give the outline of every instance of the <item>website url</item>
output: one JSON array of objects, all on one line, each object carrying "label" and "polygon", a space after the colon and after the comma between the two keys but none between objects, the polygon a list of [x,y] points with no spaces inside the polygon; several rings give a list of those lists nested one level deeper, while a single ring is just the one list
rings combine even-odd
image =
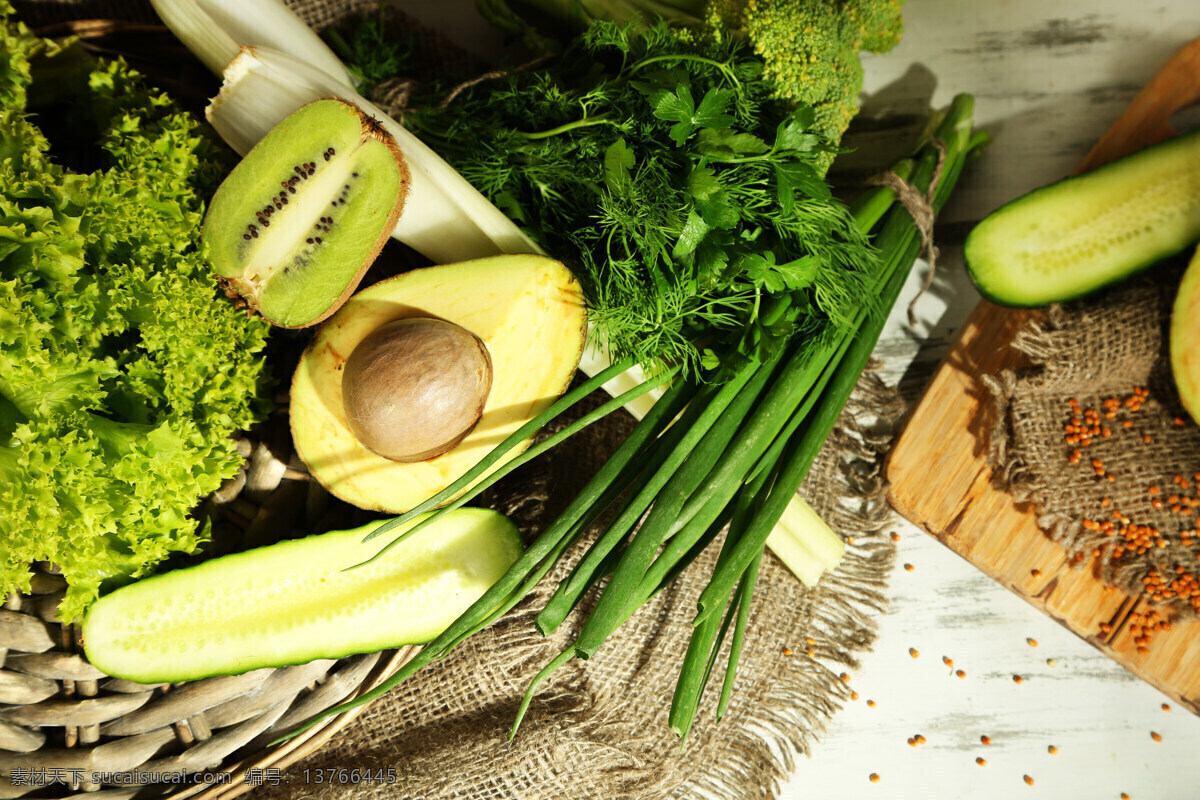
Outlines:
[{"label": "website url", "polygon": [[220,785],[232,782],[232,774],[227,772],[156,772],[139,770],[127,771],[93,771],[80,768],[12,768],[10,775],[12,786],[43,786],[59,783],[78,786],[85,783],[116,786],[135,786],[157,784],[196,785]]}]

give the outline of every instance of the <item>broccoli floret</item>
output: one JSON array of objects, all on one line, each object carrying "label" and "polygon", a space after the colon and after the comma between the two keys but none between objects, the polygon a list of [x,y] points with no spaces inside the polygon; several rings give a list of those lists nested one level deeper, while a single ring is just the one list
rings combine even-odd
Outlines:
[{"label": "broccoli floret", "polygon": [[706,21],[711,36],[722,37],[727,30],[746,37],[763,60],[765,77],[772,82],[778,99],[814,107],[817,128],[830,142],[838,142],[857,111],[863,77],[859,51],[883,52],[895,46],[902,33],[902,0],[711,0]]},{"label": "broccoli floret", "polygon": [[837,144],[857,111],[863,76],[859,52],[883,53],[895,46],[902,34],[902,0],[476,0],[485,17],[506,30],[523,35],[535,49],[552,49],[566,38],[581,32],[592,20],[603,19],[621,24],[663,19],[672,26],[719,43],[732,37],[749,41],[764,63],[764,77],[774,85],[775,98],[789,103],[813,106],[817,131],[833,144]]},{"label": "broccoli floret", "polygon": [[902,13],[904,0],[845,0],[844,5],[845,14],[858,30],[858,41],[855,47],[859,50],[874,53],[885,53],[898,44],[903,32]]}]

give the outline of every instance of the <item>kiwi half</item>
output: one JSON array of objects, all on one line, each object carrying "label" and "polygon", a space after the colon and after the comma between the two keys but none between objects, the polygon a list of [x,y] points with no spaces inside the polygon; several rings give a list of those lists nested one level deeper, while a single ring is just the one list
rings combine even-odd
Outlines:
[{"label": "kiwi half", "polygon": [[309,326],[329,316],[348,298],[389,237],[404,206],[409,180],[407,165],[393,137],[374,118],[341,99],[325,99],[301,107],[273,128],[230,173],[213,197],[204,220],[201,238],[209,263],[231,296],[236,296],[274,325],[291,328]]}]

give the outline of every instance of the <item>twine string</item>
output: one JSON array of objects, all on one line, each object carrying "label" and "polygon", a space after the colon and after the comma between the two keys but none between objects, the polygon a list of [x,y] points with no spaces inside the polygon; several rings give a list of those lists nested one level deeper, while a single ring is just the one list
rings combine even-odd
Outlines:
[{"label": "twine string", "polygon": [[910,301],[907,311],[909,325],[916,325],[915,305],[931,287],[936,273],[936,263],[939,251],[934,242],[934,225],[936,213],[932,203],[943,172],[946,158],[946,144],[935,137],[931,142],[938,152],[938,159],[927,191],[923,193],[894,172],[890,171],[874,176],[867,181],[867,185],[880,185],[895,191],[897,198],[912,217],[921,237],[921,249],[918,254],[928,260],[929,268],[925,281],[916,296]]},{"label": "twine string", "polygon": [[446,95],[438,105],[438,109],[445,109],[462,92],[482,82],[506,77],[526,71],[544,62],[550,58],[552,54],[544,54],[533,59],[512,69],[491,71],[457,85]]},{"label": "twine string", "polygon": [[[405,113],[424,110],[410,104],[418,86],[418,82],[408,78],[398,78],[383,82],[373,93],[380,103],[403,124]],[[461,93],[478,84],[486,81],[500,79],[529,70],[548,60],[552,54],[544,54],[511,69],[489,71],[455,86],[433,107],[440,111],[446,109]]]}]

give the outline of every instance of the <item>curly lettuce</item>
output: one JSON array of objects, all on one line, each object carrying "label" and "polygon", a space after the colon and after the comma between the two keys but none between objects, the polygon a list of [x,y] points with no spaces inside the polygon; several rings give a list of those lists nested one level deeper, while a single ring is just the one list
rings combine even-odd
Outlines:
[{"label": "curly lettuce", "polygon": [[206,530],[191,513],[200,499],[237,471],[240,460],[229,435],[252,426],[264,414],[266,324],[237,311],[221,296],[196,248],[204,201],[228,166],[227,158],[199,124],[121,62],[99,63],[72,55],[84,69],[56,70],[53,92],[74,91],[66,107],[100,132],[100,169],[77,173],[58,162],[29,102],[38,93],[36,59],[71,61],[58,46],[35,37],[14,18],[7,0],[0,2],[0,473],[0,593],[28,589],[32,562],[47,562],[60,568],[69,586],[58,613],[62,621],[76,620],[104,588],[145,574],[174,553],[192,553],[204,543]]}]

